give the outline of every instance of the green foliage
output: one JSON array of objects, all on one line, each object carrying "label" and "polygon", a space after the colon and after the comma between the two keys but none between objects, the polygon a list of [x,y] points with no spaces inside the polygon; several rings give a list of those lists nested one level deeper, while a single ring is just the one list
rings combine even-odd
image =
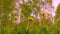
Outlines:
[{"label": "green foliage", "polygon": [[3,0],[2,3],[3,1],[2,6],[3,6],[2,9],[3,7],[3,12],[8,13],[12,11],[14,7],[14,2],[13,1],[15,0]]},{"label": "green foliage", "polygon": [[22,14],[26,17],[30,16],[30,15],[32,11],[30,7],[28,6],[30,5],[25,4],[21,4],[22,12]]},{"label": "green foliage", "polygon": [[52,0],[48,0],[48,3],[49,1],[52,6]]},{"label": "green foliage", "polygon": [[14,7],[15,3],[14,5],[14,0],[1,0],[0,3],[0,15],[1,13],[0,17],[3,13],[3,15],[0,19],[1,19],[1,23],[4,25],[6,25],[6,23],[10,22],[8,21],[9,17],[9,13],[11,13],[13,11]]},{"label": "green foliage", "polygon": [[35,4],[39,2],[39,0],[33,0],[34,5]]},{"label": "green foliage", "polygon": [[59,18],[60,18],[60,4],[59,4],[56,11],[56,19]]},{"label": "green foliage", "polygon": [[[60,32],[60,30],[56,29],[56,27],[55,26],[51,27],[53,26],[49,27],[48,31],[46,28],[47,27],[40,27],[39,25],[35,24],[29,28],[28,33],[25,28],[26,28],[25,24],[24,23],[20,23],[20,24],[16,26],[16,27],[11,25],[9,26],[3,27],[2,25],[1,32],[0,33],[3,34],[19,34],[17,33],[22,34],[59,34]],[[12,26],[12,27],[11,28],[11,26]]]},{"label": "green foliage", "polygon": [[55,22],[56,20],[56,26],[58,29],[59,31],[60,29],[59,30],[60,26],[60,4],[59,4],[56,11]]},{"label": "green foliage", "polygon": [[[1,19],[2,25],[0,26],[0,34],[60,34],[60,20],[59,21],[57,21],[57,24],[51,24],[51,22],[47,25],[48,22],[50,21],[50,19],[48,19],[47,20],[45,19],[45,15],[42,20],[44,20],[44,21],[40,22],[37,20],[37,18],[34,18],[34,21],[33,22],[29,22],[27,17],[29,17],[32,11],[32,10],[34,10],[34,12],[36,16],[38,14],[38,12],[40,12],[40,9],[39,6],[37,6],[37,3],[39,2],[38,0],[32,0],[33,2],[30,6],[29,3],[20,4],[20,7],[22,9],[22,13],[21,14],[25,15],[23,17],[25,16],[26,18],[24,19],[24,21],[21,22],[20,24],[18,24],[15,26],[13,25],[14,16],[16,16],[17,14],[15,15],[15,14],[12,14],[13,9],[15,9],[15,6],[14,7],[15,3],[14,2],[15,0],[0,0],[0,6],[1,8],[0,8],[0,14],[2,14],[3,13],[4,15],[0,18]],[[60,18],[59,14],[60,15],[60,10],[59,9],[60,9],[60,5],[58,7],[56,12],[56,18]],[[11,21],[8,20],[9,17],[8,15],[10,12],[12,15],[11,17],[12,18]],[[42,23],[42,22],[46,24],[42,26],[42,25],[39,25],[39,23]],[[27,25],[29,23],[28,30],[26,30],[27,29]],[[52,0],[49,0],[50,3],[53,3],[51,2]],[[37,11],[33,9],[36,8],[37,9]],[[44,4],[44,3],[43,3]],[[46,22],[46,23],[45,22]]]}]

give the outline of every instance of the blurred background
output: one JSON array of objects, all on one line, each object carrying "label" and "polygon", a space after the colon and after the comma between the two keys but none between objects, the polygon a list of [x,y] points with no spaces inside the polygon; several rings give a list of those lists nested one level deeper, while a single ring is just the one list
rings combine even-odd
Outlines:
[{"label": "blurred background", "polygon": [[0,0],[0,34],[60,34],[60,1],[58,0]]}]

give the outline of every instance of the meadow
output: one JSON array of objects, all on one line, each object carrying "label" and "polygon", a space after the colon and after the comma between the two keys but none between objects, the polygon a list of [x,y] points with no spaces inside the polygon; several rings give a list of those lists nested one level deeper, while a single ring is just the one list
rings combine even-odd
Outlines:
[{"label": "meadow", "polygon": [[[56,11],[55,11],[56,15],[54,16],[54,18],[52,17],[52,15],[48,13],[48,12],[50,12],[50,9],[52,9],[54,7],[52,6],[52,0],[49,0],[50,1],[46,0],[46,2],[45,1],[33,0],[32,1],[24,1],[24,0],[23,1],[21,0],[20,2],[19,0],[0,0],[0,34],[60,34],[60,3],[57,8]],[[54,22],[51,21],[51,18],[53,18]],[[46,11],[43,10],[48,10],[47,14]],[[41,17],[41,19],[36,17]],[[48,6],[46,6],[48,4]],[[41,9],[43,9],[42,11]],[[51,12],[53,12],[52,10]],[[48,18],[46,19],[46,17]],[[40,15],[38,16],[38,15]],[[46,16],[46,15],[48,15]],[[48,9],[49,9],[49,10]],[[53,9],[54,10],[54,9]],[[32,15],[31,15],[32,14]],[[53,23],[54,23],[54,24]]]}]

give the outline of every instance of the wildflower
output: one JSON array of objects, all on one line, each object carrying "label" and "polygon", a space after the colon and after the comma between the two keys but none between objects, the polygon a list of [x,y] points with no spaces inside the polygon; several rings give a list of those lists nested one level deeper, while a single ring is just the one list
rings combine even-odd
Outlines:
[{"label": "wildflower", "polygon": [[29,22],[30,21],[34,21],[35,20],[31,17],[28,17]]},{"label": "wildflower", "polygon": [[16,27],[18,16],[15,16],[14,19],[14,24]]},{"label": "wildflower", "polygon": [[18,18],[18,16],[15,16],[14,19],[17,20]]},{"label": "wildflower", "polygon": [[42,10],[41,15],[46,15],[47,13],[43,11]]}]

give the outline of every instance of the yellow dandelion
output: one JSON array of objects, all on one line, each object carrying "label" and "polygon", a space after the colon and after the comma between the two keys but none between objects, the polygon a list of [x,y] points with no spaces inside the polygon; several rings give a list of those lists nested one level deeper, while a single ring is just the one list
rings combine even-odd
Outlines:
[{"label": "yellow dandelion", "polygon": [[29,22],[30,21],[34,21],[35,20],[31,17],[28,17]]},{"label": "yellow dandelion", "polygon": [[46,15],[47,13],[43,11],[42,10],[41,15]]},{"label": "yellow dandelion", "polygon": [[18,16],[15,16],[14,19],[18,19]]}]

